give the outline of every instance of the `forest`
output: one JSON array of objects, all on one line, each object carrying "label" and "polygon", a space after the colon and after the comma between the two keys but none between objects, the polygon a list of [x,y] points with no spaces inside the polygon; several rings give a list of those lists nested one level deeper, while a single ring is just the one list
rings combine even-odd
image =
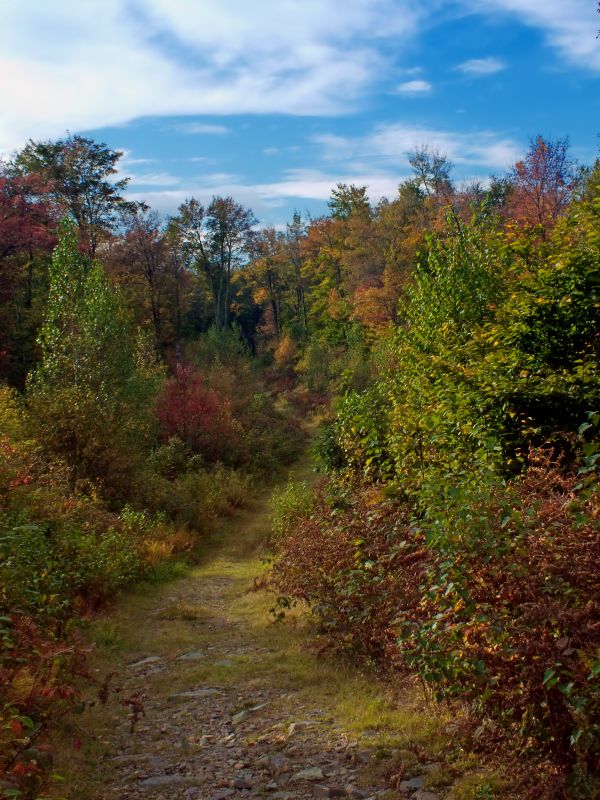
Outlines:
[{"label": "forest", "polygon": [[150,575],[167,577],[178,557],[189,555],[215,524],[247,503],[258,485],[281,477],[309,446],[322,474],[315,488],[293,480],[273,493],[273,558],[266,581],[277,600],[278,619],[297,605],[309,607],[331,650],[382,672],[417,676],[430,703],[454,704],[466,712],[463,735],[488,754],[499,753],[522,783],[523,797],[598,797],[600,763],[599,376],[600,164],[580,165],[571,157],[568,140],[534,136],[521,161],[482,184],[455,183],[449,158],[426,145],[410,153],[411,177],[400,183],[395,198],[372,203],[366,186],[337,184],[323,217],[294,216],[283,230],[261,226],[252,211],[230,197],[214,197],[208,206],[191,197],[167,220],[129,197],[119,164],[122,153],[90,138],[70,134],[55,141],[32,141],[0,166],[0,789],[6,797],[44,797],[43,744],[36,758],[26,757],[55,714],[77,702],[77,683],[85,674],[86,639],[80,621],[103,612],[116,593]]}]

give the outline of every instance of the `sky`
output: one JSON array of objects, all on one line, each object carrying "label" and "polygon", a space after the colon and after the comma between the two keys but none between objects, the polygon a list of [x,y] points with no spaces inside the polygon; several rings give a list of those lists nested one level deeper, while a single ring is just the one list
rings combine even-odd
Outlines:
[{"label": "sky", "polygon": [[457,182],[503,174],[526,150],[532,136],[569,136],[574,157],[589,164],[599,155],[600,18],[596,0],[221,0],[0,0],[0,153],[7,157],[30,140],[57,139],[69,132],[88,136],[124,152],[120,171],[131,179],[127,193],[167,216],[192,195],[206,204],[214,195],[231,196],[254,211],[262,224],[283,227],[295,210],[315,216],[327,211],[326,202],[337,182],[367,185],[371,200],[393,196],[410,171],[408,154],[424,145],[448,155]]}]

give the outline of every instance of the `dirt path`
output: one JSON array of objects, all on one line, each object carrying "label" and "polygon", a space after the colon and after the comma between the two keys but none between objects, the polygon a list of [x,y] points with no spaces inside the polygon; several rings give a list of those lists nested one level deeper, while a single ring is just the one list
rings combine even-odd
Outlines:
[{"label": "dirt path", "polygon": [[[434,800],[444,793],[426,786],[441,782],[433,758],[443,743],[443,721],[432,719],[411,690],[395,698],[349,664],[318,657],[309,618],[298,613],[284,624],[272,624],[268,611],[273,600],[264,593],[248,591],[264,567],[261,561],[269,523],[267,490],[253,505],[226,522],[208,545],[200,563],[184,577],[162,585],[146,586],[124,598],[111,616],[94,627],[100,650],[94,667],[99,677],[115,670],[106,705],[99,704],[90,693],[88,707],[78,720],[68,723],[63,737],[68,756],[57,766],[67,779],[61,794],[70,798],[223,800],[261,797],[285,800],[308,798],[391,798],[398,795],[421,800]],[[295,469],[294,479],[309,475],[306,462]]]}]

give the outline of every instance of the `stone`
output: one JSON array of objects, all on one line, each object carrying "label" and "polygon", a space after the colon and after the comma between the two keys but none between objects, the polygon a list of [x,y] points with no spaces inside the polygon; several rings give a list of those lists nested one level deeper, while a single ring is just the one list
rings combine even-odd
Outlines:
[{"label": "stone", "polygon": [[269,705],[269,702],[264,702],[262,703],[254,706],[248,709],[249,712],[255,712],[261,710]]},{"label": "stone", "polygon": [[242,790],[250,790],[253,785],[246,780],[241,778],[234,781],[234,785],[235,789]]},{"label": "stone", "polygon": [[169,700],[192,699],[198,699],[216,695],[221,692],[215,688],[201,688],[199,689],[186,691],[169,696]]},{"label": "stone", "polygon": [[424,786],[425,780],[425,776],[421,775],[407,780],[402,781],[399,786],[399,792],[406,794],[420,789]]},{"label": "stone", "polygon": [[150,656],[139,661],[133,663],[128,666],[132,669],[140,668],[151,665],[161,661],[161,657],[155,656]]},{"label": "stone", "polygon": [[178,785],[189,784],[189,779],[180,775],[162,775],[160,776],[152,776],[140,780],[138,784],[139,788],[157,788]]},{"label": "stone", "polygon": [[300,771],[292,776],[291,780],[295,782],[300,781],[316,781],[323,780],[324,776],[323,772],[320,768],[316,767],[310,767]]},{"label": "stone", "polygon": [[205,654],[199,651],[191,651],[182,654],[177,657],[177,660],[182,661],[192,661],[201,659],[206,657]]},{"label": "stone", "polygon": [[231,721],[234,726],[238,725],[240,723],[244,720],[247,715],[247,711],[243,710],[233,715],[233,716]]},{"label": "stone", "polygon": [[126,755],[126,754],[110,757],[112,758],[108,759],[116,764],[123,764],[134,763],[138,761],[143,761],[148,760],[152,758],[152,754],[148,753],[143,754],[136,754]]},{"label": "stone", "polygon": [[316,723],[313,722],[304,720],[306,721],[297,721],[290,724],[287,732],[289,737],[293,735],[302,729],[312,726]]},{"label": "stone", "polygon": [[223,788],[218,790],[211,796],[211,800],[224,800],[230,797],[235,794],[235,790],[230,788]]},{"label": "stone", "polygon": [[344,797],[346,793],[345,790],[338,787],[330,787],[323,785],[318,785],[318,784],[313,787],[314,795],[319,800],[331,800],[334,798],[339,798]]},{"label": "stone", "polygon": [[367,796],[366,793],[358,789],[352,785],[348,785],[345,787],[345,791],[348,797],[352,800],[365,800]]},{"label": "stone", "polygon": [[280,754],[274,754],[267,762],[271,769],[275,774],[278,774],[290,770],[291,766],[291,761],[286,757]]}]

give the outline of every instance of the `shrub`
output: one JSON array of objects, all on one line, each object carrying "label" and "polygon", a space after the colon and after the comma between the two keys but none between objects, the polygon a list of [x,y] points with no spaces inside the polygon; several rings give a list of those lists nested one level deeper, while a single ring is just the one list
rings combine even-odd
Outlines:
[{"label": "shrub", "polygon": [[306,482],[294,483],[290,482],[284,487],[275,490],[271,498],[272,522],[272,531],[275,538],[280,539],[286,535],[302,519],[309,516],[314,504],[314,495],[312,490]]},{"label": "shrub", "polygon": [[174,437],[178,438],[208,462],[222,460],[231,461],[235,438],[230,406],[228,400],[206,385],[206,381],[200,372],[188,366],[178,366],[175,376],[168,380],[156,403],[156,411],[160,426],[160,434],[165,442]]}]

